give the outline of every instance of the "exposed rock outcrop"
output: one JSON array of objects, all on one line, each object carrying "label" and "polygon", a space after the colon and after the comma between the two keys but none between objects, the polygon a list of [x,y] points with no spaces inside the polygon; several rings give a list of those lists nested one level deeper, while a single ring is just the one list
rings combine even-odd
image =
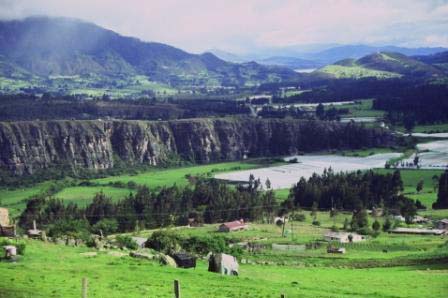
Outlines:
[{"label": "exposed rock outcrop", "polygon": [[387,131],[380,129],[365,128],[352,123],[344,124],[335,122],[305,121],[290,119],[273,119],[226,118],[222,119],[202,119],[167,121],[36,121],[0,122],[0,169],[9,171],[15,175],[34,174],[37,170],[52,167],[64,167],[70,169],[82,168],[92,170],[99,170],[112,168],[118,159],[130,165],[139,164],[157,165],[169,160],[175,156],[199,163],[234,160],[242,159],[245,154],[250,157],[286,155],[317,150],[355,148],[392,145],[394,139]]}]

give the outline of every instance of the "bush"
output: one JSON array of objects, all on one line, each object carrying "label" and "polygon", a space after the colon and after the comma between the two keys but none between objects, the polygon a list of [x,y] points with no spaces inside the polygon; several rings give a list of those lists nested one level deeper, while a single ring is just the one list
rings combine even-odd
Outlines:
[{"label": "bush", "polygon": [[314,221],[313,219],[312,225],[319,226],[320,226],[320,222],[316,219]]},{"label": "bush", "polygon": [[49,226],[48,235],[52,237],[70,236],[75,238],[80,239],[86,240],[90,238],[89,225],[88,221],[82,220],[58,220]]},{"label": "bush", "polygon": [[[0,241],[0,247],[6,246],[7,245],[11,245],[15,246],[17,250],[17,254],[23,256],[25,253],[26,248],[26,244],[23,242],[17,242],[9,240],[2,240],[4,241]],[[4,257],[2,256],[0,255],[0,257]]]},{"label": "bush", "polygon": [[180,242],[181,240],[179,236],[174,233],[170,231],[155,231],[148,239],[146,243],[146,247],[151,248],[157,251],[163,252],[167,254],[174,252],[179,250],[180,246]]},{"label": "bush", "polygon": [[116,219],[110,219],[104,218],[106,219],[102,219],[92,226],[92,232],[99,235],[101,230],[103,234],[105,236],[115,233],[118,229],[118,223]]},{"label": "bush", "polygon": [[134,250],[138,249],[138,244],[129,236],[117,236],[116,239],[116,241],[119,247],[122,248],[124,247],[129,249]]},{"label": "bush", "polygon": [[387,217],[384,223],[382,228],[384,232],[388,232],[389,230],[393,228],[392,222],[391,221],[389,217]]},{"label": "bush", "polygon": [[202,237],[194,236],[189,238],[188,238],[181,241],[181,245],[184,250],[194,253],[199,254],[206,254],[210,252],[218,253],[225,252],[227,248],[227,244],[225,238],[221,236],[206,236]]},{"label": "bush", "polygon": [[306,219],[306,215],[302,213],[297,213],[296,215],[295,213],[293,217],[292,215],[292,219],[295,221],[304,222]]},{"label": "bush", "polygon": [[362,235],[370,235],[372,234],[372,230],[368,227],[365,227],[357,229],[357,232]]}]

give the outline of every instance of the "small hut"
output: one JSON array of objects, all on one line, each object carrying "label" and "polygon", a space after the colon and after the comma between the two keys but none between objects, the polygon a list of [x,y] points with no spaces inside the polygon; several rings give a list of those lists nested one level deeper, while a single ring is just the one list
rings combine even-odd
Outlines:
[{"label": "small hut", "polygon": [[196,258],[193,256],[186,253],[178,252],[180,253],[175,253],[170,256],[176,261],[177,267],[184,268],[195,268],[196,266]]},{"label": "small hut", "polygon": [[208,271],[210,272],[214,272],[219,273],[223,275],[233,275],[237,276],[239,273],[239,265],[236,258],[230,255],[219,253],[217,254],[212,254],[209,259],[209,266]]},{"label": "small hut", "polygon": [[0,226],[9,226],[9,214],[8,209],[4,208],[0,208]]},{"label": "small hut", "polygon": [[0,237],[14,237],[16,236],[16,232],[15,225],[11,225],[9,219],[9,214],[8,209],[4,208],[0,208]]}]

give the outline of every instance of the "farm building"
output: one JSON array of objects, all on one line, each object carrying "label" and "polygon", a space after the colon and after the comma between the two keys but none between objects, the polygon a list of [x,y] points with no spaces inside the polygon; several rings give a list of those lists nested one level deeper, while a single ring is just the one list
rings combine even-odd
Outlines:
[{"label": "farm building", "polygon": [[396,228],[390,231],[391,233],[404,234],[410,234],[429,235],[442,235],[447,232],[445,230],[437,229],[431,229],[413,228]]},{"label": "farm building", "polygon": [[8,209],[4,208],[0,208],[0,226],[8,226],[9,224],[9,214]]},{"label": "farm building", "polygon": [[366,237],[362,235],[356,234],[358,233],[337,232],[328,232],[324,237],[325,240],[330,242],[333,241],[341,243],[343,243],[358,242],[366,240]]},{"label": "farm building", "polygon": [[240,220],[233,221],[231,222],[227,222],[220,225],[218,229],[219,232],[228,232],[235,231],[244,230],[248,228],[248,226],[242,219]]},{"label": "farm building", "polygon": [[437,227],[439,229],[444,230],[448,230],[448,219],[443,219],[439,221]]},{"label": "farm building", "polygon": [[209,266],[208,271],[210,272],[214,272],[219,273],[223,275],[238,275],[239,271],[239,265],[236,258],[230,255],[220,253],[216,254],[212,254],[209,259]]},{"label": "farm building", "polygon": [[195,268],[196,266],[196,259],[195,257],[185,253],[180,253],[175,253],[170,256],[176,261],[177,267],[184,268]]},{"label": "farm building", "polygon": [[1,236],[8,237],[15,237],[16,233],[15,225],[11,225],[9,221],[9,214],[8,209],[4,208],[0,208],[0,238]]}]

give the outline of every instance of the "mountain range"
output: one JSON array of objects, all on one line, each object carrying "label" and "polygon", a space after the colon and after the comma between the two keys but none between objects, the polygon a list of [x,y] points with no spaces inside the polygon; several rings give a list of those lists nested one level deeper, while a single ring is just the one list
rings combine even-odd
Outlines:
[{"label": "mountain range", "polygon": [[412,48],[392,46],[379,46],[361,45],[345,45],[331,46],[327,45],[307,47],[313,49],[309,51],[306,46],[303,50],[300,46],[292,47],[278,48],[261,51],[264,54],[247,54],[239,56],[231,53],[214,49],[210,51],[216,55],[225,60],[238,62],[255,61],[261,64],[270,65],[276,65],[288,67],[294,69],[318,68],[348,58],[357,59],[372,54],[380,52],[389,52],[398,53],[409,56],[431,55],[448,50],[448,48],[438,47],[426,47]]},{"label": "mountain range", "polygon": [[31,17],[24,20],[0,21],[0,74],[4,83],[19,80],[33,82],[38,85],[51,83],[55,88],[64,88],[64,84],[79,84],[78,88],[113,87],[119,86],[125,88],[132,84],[161,85],[166,88],[222,86],[252,86],[260,83],[280,81],[295,78],[296,74],[290,69],[274,66],[265,66],[252,62],[238,64],[225,61],[210,53],[195,55],[165,44],[153,42],[145,42],[135,38],[124,36],[91,23],[65,18]]}]

